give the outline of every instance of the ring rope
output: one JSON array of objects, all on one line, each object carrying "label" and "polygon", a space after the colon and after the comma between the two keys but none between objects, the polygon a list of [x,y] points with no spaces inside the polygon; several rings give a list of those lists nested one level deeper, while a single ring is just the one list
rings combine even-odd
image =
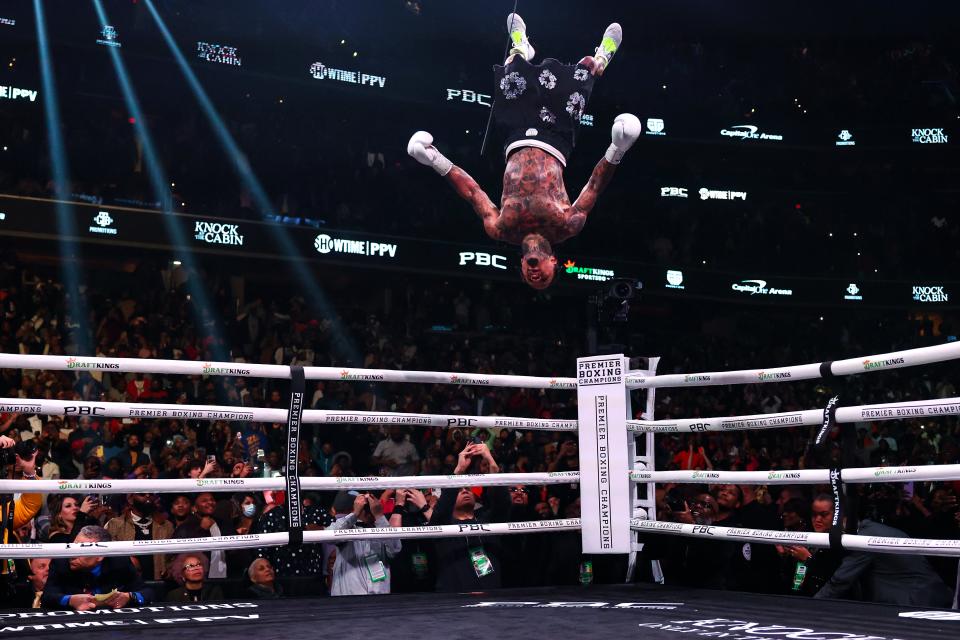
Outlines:
[{"label": "ring rope", "polygon": [[627,374],[626,383],[628,389],[675,387],[691,387],[797,381],[858,374],[868,372],[909,367],[946,361],[960,358],[960,341],[945,344],[868,356],[857,357],[829,362],[762,369],[646,376]]},{"label": "ring rope", "polygon": [[[628,432],[643,433],[719,432],[784,428],[800,426],[814,426],[823,424],[823,408],[790,412],[724,417],[645,421],[641,420],[626,420]],[[842,407],[835,409],[835,419],[837,423],[852,423],[868,421],[884,421],[931,417],[960,415],[960,398],[935,399]]]},{"label": "ring rope", "polygon": [[[714,525],[702,525],[631,519],[631,529],[648,532],[671,534],[715,540],[726,540],[772,544],[801,544],[813,547],[830,548],[830,533],[781,531],[771,530],[725,527]],[[843,534],[841,540],[843,548],[848,550],[898,554],[960,557],[960,540],[880,537],[849,534]]]},{"label": "ring rope", "polygon": [[[9,412],[55,416],[103,418],[143,418],[192,419],[218,421],[245,421],[285,423],[288,418],[288,409],[235,407],[231,406],[80,401],[41,399],[0,398],[0,412]],[[314,410],[303,410],[301,422],[305,424],[381,424],[455,428],[512,428],[530,430],[577,431],[577,420],[542,419],[498,416],[476,416],[379,412]]]},{"label": "ring rope", "polygon": [[[67,558],[86,556],[124,556],[163,553],[168,554],[187,552],[286,546],[290,540],[288,532],[198,538],[84,543],[48,543],[0,545],[0,556],[13,559],[42,557]],[[309,544],[364,539],[407,539],[465,537],[567,531],[580,531],[581,519],[558,519],[502,523],[434,525],[414,527],[396,527],[303,531],[303,544]]]},{"label": "ring rope", "polygon": [[[0,493],[47,493],[52,494],[93,492],[107,494],[121,494],[135,492],[166,493],[228,492],[239,491],[283,490],[287,485],[284,477],[267,478],[154,479],[100,480],[0,480]],[[401,476],[389,477],[300,477],[301,490],[315,490],[334,491],[352,489],[386,489],[411,487],[458,488],[469,486],[511,486],[523,484],[547,485],[579,482],[580,474],[574,471],[556,472]]]},{"label": "ring rope", "polygon": [[[637,482],[696,484],[796,485],[807,484],[826,484],[830,482],[830,469],[807,470],[736,471],[630,471],[630,479]],[[955,481],[960,479],[960,464],[947,464],[943,465],[928,465],[917,467],[874,467],[842,469],[843,484],[892,483],[919,481]]]},{"label": "ring rope", "polygon": [[[284,477],[270,478],[153,479],[129,480],[0,480],[0,492],[13,493],[24,492],[54,494],[96,492],[106,494],[122,494],[137,490],[155,493],[282,490],[285,486]],[[379,477],[301,477],[301,489],[308,490],[385,489],[401,487],[459,488],[465,486],[509,486],[523,484],[545,485],[580,482],[580,475],[578,471],[550,472]],[[795,485],[804,484],[825,484],[829,482],[829,469],[804,470],[734,471],[630,471],[629,478],[636,482],[699,484]],[[873,467],[843,469],[843,479],[845,484],[861,484],[881,482],[952,481],[960,478],[960,464],[915,467]]]},{"label": "ring rope", "polygon": [[[290,366],[224,362],[211,362],[157,359],[57,356],[51,355],[31,355],[0,353],[0,368],[63,370],[102,372],[201,375],[290,379]],[[576,378],[423,371],[403,371],[387,369],[372,369],[337,367],[303,367],[305,380],[386,382],[513,387],[536,389],[576,389]]]}]

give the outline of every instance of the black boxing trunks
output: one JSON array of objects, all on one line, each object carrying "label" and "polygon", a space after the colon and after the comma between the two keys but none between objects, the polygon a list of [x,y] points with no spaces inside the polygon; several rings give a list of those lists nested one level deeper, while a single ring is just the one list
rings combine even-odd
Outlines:
[{"label": "black boxing trunks", "polygon": [[594,85],[595,78],[587,67],[581,64],[565,65],[552,58],[545,59],[541,64],[534,65],[517,55],[506,65],[494,65],[496,100],[493,117],[499,131],[505,136],[504,151],[507,158],[513,150],[525,147],[540,148],[557,158],[564,166],[573,148],[577,131]]}]

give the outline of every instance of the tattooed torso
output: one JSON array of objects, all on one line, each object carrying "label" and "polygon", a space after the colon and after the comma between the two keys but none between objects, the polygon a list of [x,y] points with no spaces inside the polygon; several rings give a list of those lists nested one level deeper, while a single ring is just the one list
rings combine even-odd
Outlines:
[{"label": "tattooed torso", "polygon": [[527,147],[518,150],[509,157],[504,177],[500,214],[496,227],[500,240],[518,244],[528,233],[539,233],[552,243],[564,241],[573,235],[568,228],[567,220],[570,210],[570,202],[563,180],[563,167],[558,160],[543,150]]}]

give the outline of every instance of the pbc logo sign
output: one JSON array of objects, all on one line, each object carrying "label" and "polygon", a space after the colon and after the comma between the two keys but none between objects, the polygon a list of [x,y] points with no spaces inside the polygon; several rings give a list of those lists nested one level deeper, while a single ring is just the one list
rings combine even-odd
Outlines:
[{"label": "pbc logo sign", "polygon": [[66,406],[64,409],[64,416],[104,416],[106,413],[106,407],[90,406]]},{"label": "pbc logo sign", "polygon": [[467,103],[474,103],[486,106],[491,106],[490,100],[491,96],[486,94],[480,93],[465,89],[451,89],[447,88],[447,101],[456,100]]},{"label": "pbc logo sign", "polygon": [[480,252],[467,252],[459,252],[459,266],[472,265],[483,267],[491,267],[503,270],[507,269],[506,263],[507,259],[505,256]]}]

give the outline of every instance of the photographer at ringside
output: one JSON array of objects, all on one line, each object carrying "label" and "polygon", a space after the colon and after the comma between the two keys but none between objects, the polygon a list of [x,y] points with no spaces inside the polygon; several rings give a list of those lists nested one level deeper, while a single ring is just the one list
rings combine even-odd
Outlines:
[{"label": "photographer at ringside", "polygon": [[[5,544],[18,542],[15,531],[27,523],[38,514],[43,504],[43,495],[38,493],[22,493],[17,499],[11,494],[0,494],[0,543]],[[37,450],[33,441],[17,442],[7,436],[0,436],[0,477],[8,479],[37,479],[36,462]],[[0,559],[0,601],[7,601],[15,595],[16,567],[12,560]]]},{"label": "photographer at ringside", "polygon": [[[502,546],[497,536],[469,536],[437,539],[435,545],[438,560],[436,590],[443,592],[458,592],[484,590],[501,587],[503,569],[501,564]],[[488,523],[502,523],[508,518],[511,503],[507,487],[499,486],[485,487],[476,493],[469,485],[456,489],[444,489],[429,521],[430,525],[460,525],[460,531],[483,530]],[[474,441],[466,446],[459,454],[454,475],[499,473],[500,469],[486,444]]]}]

